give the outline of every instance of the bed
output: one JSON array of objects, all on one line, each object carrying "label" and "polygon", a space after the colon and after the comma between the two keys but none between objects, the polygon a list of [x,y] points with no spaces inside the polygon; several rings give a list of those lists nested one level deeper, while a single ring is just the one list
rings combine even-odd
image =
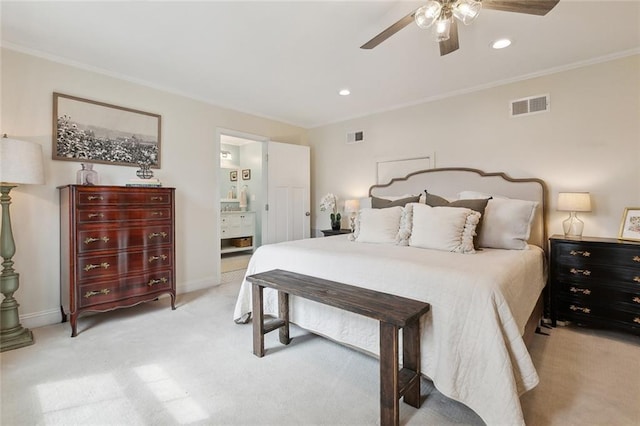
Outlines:
[{"label": "bed", "polygon": [[[374,204],[387,203],[383,208],[363,208],[358,214],[356,232],[352,234],[294,241],[262,246],[252,255],[246,275],[278,268],[428,302],[433,309],[421,319],[421,373],[432,381],[441,393],[470,407],[488,424],[525,424],[518,396],[538,385],[538,377],[524,342],[540,319],[542,294],[546,281],[545,259],[546,235],[545,227],[546,191],[544,182],[538,179],[514,179],[502,173],[489,173],[467,168],[442,168],[419,171],[370,188],[368,199]],[[302,328],[376,356],[380,350],[377,321],[307,300],[292,297],[290,301],[290,320]],[[240,289],[234,312],[235,322],[248,322],[251,311],[251,285],[245,280]],[[264,314],[278,315],[277,293],[265,289]],[[477,204],[468,200],[485,200],[482,212],[466,207]],[[397,223],[395,241],[387,239]],[[456,242],[449,241],[455,233]]]}]

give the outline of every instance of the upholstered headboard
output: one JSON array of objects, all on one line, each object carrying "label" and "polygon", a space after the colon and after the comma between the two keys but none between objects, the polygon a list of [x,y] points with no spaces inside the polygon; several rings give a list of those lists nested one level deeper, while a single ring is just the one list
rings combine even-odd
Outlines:
[{"label": "upholstered headboard", "polygon": [[418,195],[426,190],[430,193],[449,198],[456,198],[458,193],[462,191],[473,191],[538,202],[538,206],[531,229],[529,243],[547,250],[546,209],[547,189],[543,180],[535,178],[513,178],[501,172],[487,173],[477,169],[467,168],[435,168],[411,173],[404,177],[392,179],[390,183],[372,186],[369,190],[369,196],[383,197],[410,194]]}]

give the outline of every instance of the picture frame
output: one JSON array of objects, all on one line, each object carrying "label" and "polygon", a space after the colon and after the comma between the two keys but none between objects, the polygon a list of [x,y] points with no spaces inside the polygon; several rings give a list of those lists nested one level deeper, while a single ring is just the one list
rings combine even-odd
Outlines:
[{"label": "picture frame", "polygon": [[161,168],[161,115],[64,94],[53,92],[53,106],[52,159],[57,160],[132,166],[148,165],[152,168]]},{"label": "picture frame", "polygon": [[243,169],[242,172],[242,179],[245,180],[250,180],[251,178],[251,170],[249,169]]},{"label": "picture frame", "polygon": [[619,232],[618,239],[625,240],[636,241],[640,241],[640,207],[626,207],[623,213]]},{"label": "picture frame", "polygon": [[238,171],[236,170],[234,170],[230,172],[230,181],[233,182],[237,181],[238,179]]}]

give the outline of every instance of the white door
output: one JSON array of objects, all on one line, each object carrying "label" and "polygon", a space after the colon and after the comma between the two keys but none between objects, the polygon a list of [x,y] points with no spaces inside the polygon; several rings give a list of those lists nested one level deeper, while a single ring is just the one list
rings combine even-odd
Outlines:
[{"label": "white door", "polygon": [[305,146],[281,143],[269,141],[267,145],[267,184],[266,229],[263,229],[263,243],[267,244],[301,239],[310,237],[310,148]]}]

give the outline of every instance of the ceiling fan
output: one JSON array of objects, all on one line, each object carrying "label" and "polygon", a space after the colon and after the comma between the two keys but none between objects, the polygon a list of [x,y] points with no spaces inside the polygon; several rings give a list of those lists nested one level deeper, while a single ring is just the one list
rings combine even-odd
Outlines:
[{"label": "ceiling fan", "polygon": [[559,0],[429,0],[422,6],[393,24],[363,45],[360,49],[372,49],[414,21],[421,28],[425,29],[431,27],[435,39],[439,44],[441,57],[459,49],[457,20],[468,26],[478,15],[482,8],[510,12],[514,12],[544,16],[555,7]]}]

